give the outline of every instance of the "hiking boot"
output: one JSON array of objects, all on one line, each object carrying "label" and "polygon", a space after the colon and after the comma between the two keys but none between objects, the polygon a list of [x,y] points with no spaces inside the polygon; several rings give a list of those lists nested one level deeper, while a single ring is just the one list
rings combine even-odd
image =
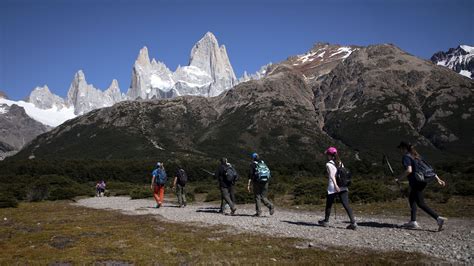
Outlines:
[{"label": "hiking boot", "polygon": [[420,227],[416,221],[409,221],[411,222],[406,223],[403,225],[401,226],[408,229],[419,229]]},{"label": "hiking boot", "polygon": [[328,221],[324,220],[322,220],[318,221],[318,223],[319,225],[324,227],[328,227],[329,225]]},{"label": "hiking boot", "polygon": [[437,219],[437,223],[439,227],[438,226],[438,231],[442,231],[443,229],[444,222],[448,219],[447,218],[439,216]]},{"label": "hiking boot", "polygon": [[356,223],[352,223],[350,224],[345,228],[348,229],[353,230],[357,230],[357,226],[358,227]]},{"label": "hiking boot", "polygon": [[274,205],[273,207],[272,205],[269,209],[270,216],[271,215],[273,215],[275,211]]},{"label": "hiking boot", "polygon": [[261,217],[262,215],[262,213],[260,212],[255,213],[253,216],[256,217]]},{"label": "hiking boot", "polygon": [[238,208],[233,207],[235,208],[231,210],[231,215],[235,215],[235,213],[237,209]]},{"label": "hiking boot", "polygon": [[161,204],[156,204],[155,208],[157,208],[157,209],[161,207]]}]

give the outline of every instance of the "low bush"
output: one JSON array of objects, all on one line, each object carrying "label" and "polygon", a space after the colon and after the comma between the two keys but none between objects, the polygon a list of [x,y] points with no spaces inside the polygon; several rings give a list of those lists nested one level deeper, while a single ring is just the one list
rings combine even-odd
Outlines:
[{"label": "low bush", "polygon": [[454,184],[454,192],[456,195],[463,196],[474,196],[474,183],[471,181],[460,181]]},{"label": "low bush", "polygon": [[131,199],[140,199],[153,197],[153,193],[149,187],[135,187],[137,188],[133,188],[129,193],[130,198],[131,196]]},{"label": "low bush", "polygon": [[0,193],[0,208],[15,208],[18,206],[18,202],[17,200],[12,194],[8,193]]},{"label": "low bush", "polygon": [[353,179],[352,185],[349,189],[350,193],[349,194],[350,200],[354,202],[364,202],[362,203],[374,202],[387,201],[396,199],[400,194],[400,193],[394,190],[389,189],[384,183],[378,180],[371,180]]},{"label": "low bush", "polygon": [[318,204],[322,203],[324,198],[326,197],[327,191],[327,185],[325,181],[321,179],[306,179],[306,180],[294,185],[293,192],[294,200],[294,204],[300,205],[301,204]]},{"label": "low bush", "polygon": [[73,180],[67,177],[55,175],[45,175],[38,178],[28,186],[26,194],[26,200],[31,201],[54,200],[59,200],[72,199],[77,196],[87,195],[90,196],[94,195],[94,188],[92,188],[86,184],[80,184]]},{"label": "low bush", "polygon": [[216,190],[212,190],[208,192],[204,201],[207,202],[216,201],[221,200],[221,195],[220,191]]}]

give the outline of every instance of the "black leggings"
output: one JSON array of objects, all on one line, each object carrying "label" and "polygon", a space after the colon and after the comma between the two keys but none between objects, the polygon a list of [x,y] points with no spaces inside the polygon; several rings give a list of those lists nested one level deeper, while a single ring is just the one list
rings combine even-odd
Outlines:
[{"label": "black leggings", "polygon": [[337,195],[338,197],[339,195],[340,200],[350,219],[350,222],[354,225],[355,221],[352,210],[349,205],[348,192],[349,191],[341,191],[341,192],[330,194],[327,195],[326,203],[325,216],[325,221],[328,222],[329,220],[332,206]]},{"label": "black leggings", "polygon": [[417,207],[417,205],[428,214],[436,220],[439,216],[437,213],[427,206],[424,200],[423,193],[424,188],[426,187],[427,183],[421,182],[411,182],[410,185],[409,203],[411,208],[411,221],[416,221]]}]

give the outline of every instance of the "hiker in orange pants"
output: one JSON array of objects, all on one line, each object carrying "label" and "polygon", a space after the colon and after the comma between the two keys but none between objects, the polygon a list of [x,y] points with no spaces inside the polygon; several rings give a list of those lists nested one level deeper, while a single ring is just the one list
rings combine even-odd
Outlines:
[{"label": "hiker in orange pants", "polygon": [[156,208],[160,208],[162,205],[164,198],[164,189],[167,179],[167,177],[165,169],[163,163],[158,162],[155,168],[152,173],[152,179],[151,186],[150,186],[153,192],[153,196],[156,202],[157,203]]}]

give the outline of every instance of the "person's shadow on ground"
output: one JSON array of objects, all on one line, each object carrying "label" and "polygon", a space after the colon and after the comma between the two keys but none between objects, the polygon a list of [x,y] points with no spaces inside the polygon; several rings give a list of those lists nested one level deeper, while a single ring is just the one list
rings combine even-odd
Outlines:
[{"label": "person's shadow on ground", "polygon": [[282,222],[295,225],[306,226],[314,226],[323,227],[317,223],[306,222],[300,221],[291,221],[283,220],[280,222]]}]

